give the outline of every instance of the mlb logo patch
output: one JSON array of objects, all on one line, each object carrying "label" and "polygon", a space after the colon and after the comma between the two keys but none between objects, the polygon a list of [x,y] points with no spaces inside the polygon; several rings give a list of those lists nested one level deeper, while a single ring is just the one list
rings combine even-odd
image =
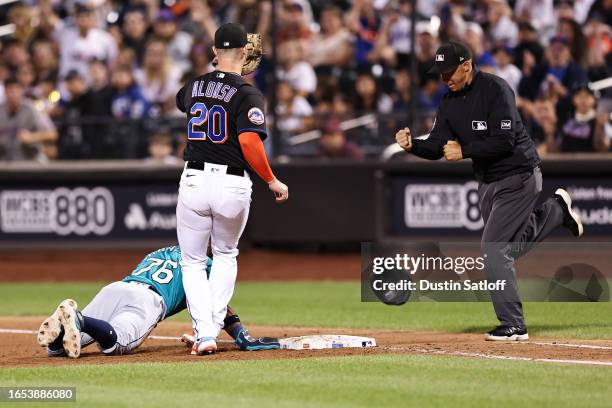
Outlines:
[{"label": "mlb logo patch", "polygon": [[261,125],[264,123],[265,119],[264,115],[261,109],[254,107],[249,110],[247,115],[250,122],[256,125]]},{"label": "mlb logo patch", "polygon": [[486,121],[472,121],[472,129],[480,131],[487,130],[487,125]]},{"label": "mlb logo patch", "polygon": [[435,59],[435,61],[439,62],[443,62],[444,60],[444,55],[442,54],[436,54]]},{"label": "mlb logo patch", "polygon": [[502,120],[501,123],[501,129],[503,130],[507,130],[511,129],[511,120]]}]

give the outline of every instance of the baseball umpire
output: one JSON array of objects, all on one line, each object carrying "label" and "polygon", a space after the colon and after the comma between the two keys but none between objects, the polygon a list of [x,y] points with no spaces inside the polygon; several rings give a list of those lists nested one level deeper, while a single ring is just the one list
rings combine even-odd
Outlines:
[{"label": "baseball umpire", "polygon": [[[192,79],[177,93],[176,102],[179,109],[187,114],[189,121],[187,126],[188,140],[184,155],[186,163],[181,179],[177,207],[177,234],[182,253],[183,282],[196,341],[197,354],[210,354],[216,351],[216,339],[223,325],[227,305],[233,294],[237,271],[238,242],[247,221],[251,197],[252,183],[249,176],[254,172],[267,183],[279,203],[288,200],[288,187],[275,177],[269,165],[262,141],[266,137],[265,102],[262,93],[241,77],[255,70],[261,58],[261,46],[259,34],[248,34],[240,24],[225,23],[216,31],[213,50],[215,54],[216,70]],[[215,262],[208,280],[205,271],[209,237]]]},{"label": "baseball umpire", "polygon": [[436,160],[443,157],[449,161],[472,159],[474,175],[479,182],[480,209],[485,224],[481,242],[486,261],[486,276],[488,280],[505,279],[508,284],[503,292],[490,292],[500,325],[484,335],[487,340],[528,340],[528,335],[518,290],[514,265],[515,259],[525,253],[537,242],[541,241],[559,226],[564,225],[577,237],[583,235],[583,226],[579,217],[571,208],[571,198],[565,189],[557,189],[554,195],[536,208],[536,202],[542,188],[542,177],[539,158],[534,143],[525,128],[516,108],[514,95],[508,84],[499,77],[479,71],[473,63],[471,53],[465,44],[452,41],[438,48],[430,73],[438,74],[449,87],[439,106],[432,131],[426,140],[412,140],[410,130],[406,128],[396,132],[396,141],[405,150],[425,159]]}]

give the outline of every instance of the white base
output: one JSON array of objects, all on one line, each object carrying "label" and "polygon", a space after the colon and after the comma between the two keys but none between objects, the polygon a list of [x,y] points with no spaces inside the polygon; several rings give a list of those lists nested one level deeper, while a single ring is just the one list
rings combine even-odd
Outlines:
[{"label": "white base", "polygon": [[376,347],[376,340],[373,338],[356,336],[342,335],[314,335],[310,336],[305,336],[285,338],[279,340],[281,349],[302,350],[325,349],[350,348],[367,348]]}]

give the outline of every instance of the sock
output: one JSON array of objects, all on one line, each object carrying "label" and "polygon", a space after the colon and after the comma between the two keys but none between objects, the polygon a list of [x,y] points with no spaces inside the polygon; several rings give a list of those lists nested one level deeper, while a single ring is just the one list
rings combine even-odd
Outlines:
[{"label": "sock", "polygon": [[233,339],[237,339],[236,338],[241,331],[245,329],[239,321],[225,328],[225,330]]},{"label": "sock", "polygon": [[63,327],[61,327],[60,333],[58,337],[48,346],[49,350],[53,351],[57,351],[63,349],[63,338],[65,333]]},{"label": "sock", "polygon": [[109,349],[116,345],[117,335],[112,325],[105,321],[85,316],[83,316],[83,324],[81,328],[81,331],[89,335],[101,346],[103,350]]}]

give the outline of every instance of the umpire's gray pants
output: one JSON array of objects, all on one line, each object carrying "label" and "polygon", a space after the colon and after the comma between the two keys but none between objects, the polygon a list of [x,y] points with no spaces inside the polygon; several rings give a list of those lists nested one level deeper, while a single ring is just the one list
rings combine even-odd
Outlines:
[{"label": "umpire's gray pants", "polygon": [[491,183],[480,183],[479,190],[481,213],[485,224],[481,243],[483,252],[486,256],[485,260],[487,280],[494,281],[500,279],[507,281],[504,291],[490,291],[496,315],[502,325],[513,326],[524,326],[525,324],[514,266],[515,259],[524,254],[536,243],[544,239],[563,222],[563,213],[559,204],[552,197],[536,208],[536,202],[542,189],[542,175],[539,167],[532,172],[513,175]]}]

